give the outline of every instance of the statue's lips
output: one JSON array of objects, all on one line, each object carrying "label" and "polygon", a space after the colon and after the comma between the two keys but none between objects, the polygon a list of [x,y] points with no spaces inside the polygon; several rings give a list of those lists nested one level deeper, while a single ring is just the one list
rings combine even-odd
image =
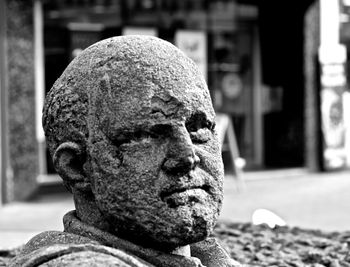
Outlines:
[{"label": "statue's lips", "polygon": [[184,194],[183,193],[197,192],[199,190],[204,191],[209,194],[210,192],[210,187],[207,185],[202,185],[198,186],[192,186],[186,187],[172,188],[165,190],[160,193],[160,197],[162,200],[163,201],[168,201],[166,200],[170,197],[180,196]]}]

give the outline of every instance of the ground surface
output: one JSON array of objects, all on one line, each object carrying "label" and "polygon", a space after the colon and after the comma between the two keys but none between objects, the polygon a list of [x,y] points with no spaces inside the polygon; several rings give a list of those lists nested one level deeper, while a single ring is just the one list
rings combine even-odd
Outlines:
[{"label": "ground surface", "polygon": [[265,226],[255,226],[248,224],[218,224],[215,235],[222,243],[225,248],[230,252],[231,256],[245,266],[258,267],[338,267],[342,266],[346,267],[350,266],[350,232],[326,232],[296,228],[280,227],[273,230]]},{"label": "ground surface", "polygon": [[287,225],[292,227],[296,226],[308,229],[320,229],[326,231],[345,231],[350,230],[350,171],[319,173],[312,173],[304,172],[300,169],[289,170],[265,171],[256,173],[252,172],[244,173],[245,188],[237,192],[235,180],[231,177],[226,177],[224,188],[225,189],[223,210],[220,216],[220,220],[228,222],[250,222],[254,211],[261,208],[270,210],[278,215],[286,221]]}]

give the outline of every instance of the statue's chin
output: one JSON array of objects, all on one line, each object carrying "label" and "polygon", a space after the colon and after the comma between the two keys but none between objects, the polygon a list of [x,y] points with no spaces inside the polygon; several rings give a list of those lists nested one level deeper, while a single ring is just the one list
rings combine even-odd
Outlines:
[{"label": "statue's chin", "polygon": [[151,208],[137,209],[132,213],[123,211],[111,213],[111,210],[105,210],[104,214],[109,214],[108,220],[112,230],[113,234],[127,240],[145,247],[151,247],[159,250],[170,251],[178,247],[201,241],[208,237],[211,233],[216,222],[218,215],[220,204],[207,198],[206,201],[193,202],[184,204],[171,208],[162,202],[158,209]]},{"label": "statue's chin", "polygon": [[[179,235],[174,235],[170,236],[167,232],[164,237],[165,238],[158,238],[157,242],[160,246],[161,247],[165,246],[171,248],[169,249],[175,248],[181,246],[183,246],[201,241],[207,238],[210,234],[212,230],[212,228],[207,226],[204,226],[200,228],[199,227],[190,229],[190,231],[187,229],[184,230],[189,231],[183,236]],[[179,234],[180,232],[175,233]]]},{"label": "statue's chin", "polygon": [[175,220],[164,223],[151,226],[149,225],[139,225],[131,227],[134,230],[125,229],[124,233],[129,232],[127,235],[122,236],[134,243],[135,243],[145,247],[152,247],[152,248],[164,251],[171,251],[178,247],[183,246],[201,241],[207,238],[212,232],[215,221],[213,217],[207,218],[199,216],[195,218],[175,221]]},{"label": "statue's chin", "polygon": [[[177,248],[201,241],[207,238],[211,232],[209,229],[202,229],[202,231],[195,232],[194,230],[190,231],[186,236],[179,236],[178,233],[172,235],[168,232],[163,232],[159,231],[156,237],[154,234],[147,236],[145,233],[139,236],[135,237],[135,235],[132,239],[128,240],[144,247],[148,247],[162,251],[167,252],[172,251]],[[185,230],[188,231],[188,229]]]}]

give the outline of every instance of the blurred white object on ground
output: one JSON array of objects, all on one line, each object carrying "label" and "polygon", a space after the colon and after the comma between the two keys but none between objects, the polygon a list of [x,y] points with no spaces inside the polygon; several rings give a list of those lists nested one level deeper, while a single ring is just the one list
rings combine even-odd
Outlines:
[{"label": "blurred white object on ground", "polygon": [[254,211],[252,215],[252,223],[255,225],[265,224],[269,226],[271,228],[275,228],[277,224],[277,226],[285,226],[286,224],[286,222],[280,217],[271,211],[270,211],[266,209],[258,209]]}]

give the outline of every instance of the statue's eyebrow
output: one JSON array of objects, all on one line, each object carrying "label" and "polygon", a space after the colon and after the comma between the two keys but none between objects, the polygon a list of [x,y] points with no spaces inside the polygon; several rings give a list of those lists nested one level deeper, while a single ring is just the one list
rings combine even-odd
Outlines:
[{"label": "statue's eyebrow", "polygon": [[114,144],[114,145],[119,146],[126,143],[130,143],[135,137],[141,135],[141,131],[139,130],[133,129],[135,130],[127,129],[117,129],[119,130],[115,132],[111,135],[106,137]]},{"label": "statue's eyebrow", "polygon": [[114,145],[119,146],[126,143],[144,138],[152,137],[153,138],[163,137],[167,137],[171,135],[171,126],[167,124],[159,123],[160,124],[156,124],[147,126],[143,125],[137,126],[133,129],[125,128],[127,129],[117,129],[119,130],[112,135],[114,136],[107,136],[107,137]]},{"label": "statue's eyebrow", "polygon": [[177,113],[183,106],[183,105],[179,100],[174,97],[168,95],[166,96],[153,96],[151,100],[151,114],[159,113],[163,115],[164,117],[168,117]]}]

